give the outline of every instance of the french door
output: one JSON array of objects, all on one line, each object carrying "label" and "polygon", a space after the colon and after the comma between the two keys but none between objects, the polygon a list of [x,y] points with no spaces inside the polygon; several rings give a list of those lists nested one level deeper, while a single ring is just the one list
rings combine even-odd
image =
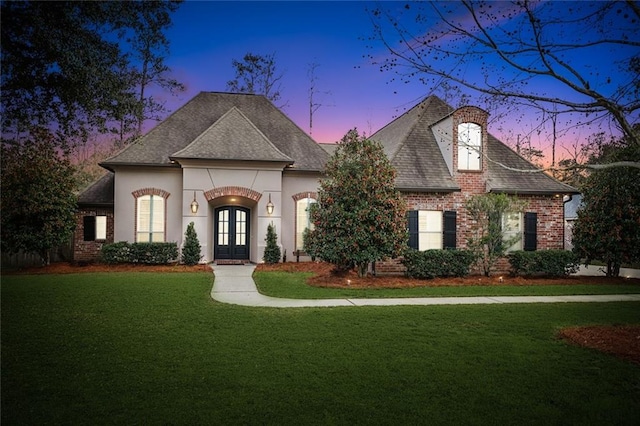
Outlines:
[{"label": "french door", "polygon": [[250,228],[250,212],[248,208],[233,206],[228,206],[215,209],[215,230],[214,259],[249,260]]}]

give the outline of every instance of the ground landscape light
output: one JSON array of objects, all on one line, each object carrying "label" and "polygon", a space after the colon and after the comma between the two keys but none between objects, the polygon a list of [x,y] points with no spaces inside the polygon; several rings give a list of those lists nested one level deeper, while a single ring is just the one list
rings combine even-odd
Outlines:
[{"label": "ground landscape light", "polygon": [[196,214],[198,210],[199,206],[199,205],[196,199],[196,194],[194,190],[194,196],[193,200],[190,205],[191,212],[194,214]]}]

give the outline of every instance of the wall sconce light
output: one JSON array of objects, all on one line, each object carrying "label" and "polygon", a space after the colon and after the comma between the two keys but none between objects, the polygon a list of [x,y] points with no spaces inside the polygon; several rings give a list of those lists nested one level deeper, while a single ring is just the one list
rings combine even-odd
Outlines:
[{"label": "wall sconce light", "polygon": [[194,214],[196,214],[198,210],[199,206],[198,202],[196,200],[196,194],[194,190],[194,196],[193,200],[190,205],[191,212]]},{"label": "wall sconce light", "polygon": [[270,216],[273,214],[274,210],[274,205],[271,200],[271,194],[269,194],[269,199],[267,204],[266,207],[267,214]]}]

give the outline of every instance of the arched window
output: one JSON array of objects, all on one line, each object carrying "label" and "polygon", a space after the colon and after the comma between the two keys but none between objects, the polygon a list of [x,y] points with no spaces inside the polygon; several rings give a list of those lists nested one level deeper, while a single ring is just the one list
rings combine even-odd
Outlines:
[{"label": "arched window", "polygon": [[311,204],[316,203],[316,200],[312,198],[306,197],[296,201],[296,250],[303,251],[303,237],[305,229],[309,228],[312,231],[314,226],[310,219],[310,210]]},{"label": "arched window", "polygon": [[165,199],[158,195],[142,195],[136,199],[136,242],[165,242]]},{"label": "arched window", "polygon": [[458,125],[458,170],[481,170],[482,166],[482,135],[481,126],[475,123],[466,122]]}]

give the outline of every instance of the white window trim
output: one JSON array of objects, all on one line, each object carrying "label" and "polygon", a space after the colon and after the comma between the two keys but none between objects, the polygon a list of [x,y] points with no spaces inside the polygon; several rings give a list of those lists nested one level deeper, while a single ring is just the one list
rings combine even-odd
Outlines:
[{"label": "white window trim", "polygon": [[[519,240],[505,250],[508,252],[523,250],[524,242],[524,213],[519,212],[504,213],[501,219],[501,224],[503,232],[503,242],[517,235],[520,236]],[[514,218],[515,214],[518,218]]]},{"label": "white window trim", "polygon": [[[303,237],[305,229],[313,230],[315,225],[311,222],[309,210],[312,204],[318,201],[310,197],[306,197],[295,201],[296,214],[295,212],[295,224],[296,228],[295,239],[295,244],[296,250],[303,251]],[[304,206],[305,218],[302,217],[300,210],[300,206]],[[304,221],[305,223],[300,223]]]},{"label": "white window trim", "polygon": [[[466,122],[458,124],[458,170],[473,171],[478,171],[482,170],[482,127],[476,123],[470,122]],[[471,140],[470,133],[471,131],[478,135],[477,142]],[[467,135],[466,140],[462,136]]]},{"label": "white window trim", "polygon": [[418,250],[423,251],[431,249],[443,249],[443,227],[444,225],[443,212],[435,210],[418,210]]}]

